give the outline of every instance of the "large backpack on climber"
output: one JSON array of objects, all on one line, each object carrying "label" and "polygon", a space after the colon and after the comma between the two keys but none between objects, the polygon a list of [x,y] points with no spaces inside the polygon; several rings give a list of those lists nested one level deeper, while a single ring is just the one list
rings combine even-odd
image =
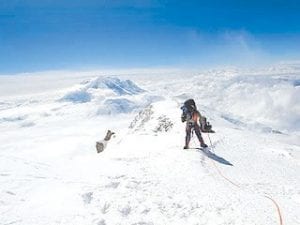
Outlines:
[{"label": "large backpack on climber", "polygon": [[[190,99],[186,100],[181,108],[182,112],[181,117],[181,121],[184,122],[185,122],[191,119],[192,118],[192,114],[197,108],[194,100],[193,99]],[[200,123],[200,128],[201,132],[206,133],[214,133],[216,132],[212,130],[212,126],[207,120],[207,118],[201,115],[199,123]]]},{"label": "large backpack on climber", "polygon": [[201,132],[206,133],[215,133],[214,129],[213,131],[212,129],[212,125],[208,122],[206,117],[202,116],[201,115],[200,122],[200,128]]},{"label": "large backpack on climber", "polygon": [[181,120],[182,122],[186,122],[188,120],[192,117],[192,113],[196,110],[197,110],[195,102],[193,99],[189,99],[187,100],[186,100],[181,108],[182,112],[181,116]]}]

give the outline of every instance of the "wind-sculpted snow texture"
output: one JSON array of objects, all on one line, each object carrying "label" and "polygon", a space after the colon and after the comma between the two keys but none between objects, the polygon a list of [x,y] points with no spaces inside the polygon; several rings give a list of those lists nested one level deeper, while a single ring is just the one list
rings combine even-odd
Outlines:
[{"label": "wind-sculpted snow texture", "polygon": [[[36,225],[62,224],[67,225],[93,224],[98,225],[163,225],[167,224],[208,225],[254,225],[269,225],[280,224],[276,207],[265,195],[272,197],[280,208],[284,224],[300,225],[300,171],[299,84],[299,75],[293,70],[288,74],[281,68],[249,73],[232,70],[217,70],[198,73],[183,73],[165,76],[159,75],[143,76],[83,77],[81,84],[76,77],[74,86],[38,92],[29,87],[26,94],[0,97],[0,206],[1,224]],[[206,143],[213,146],[203,151],[198,149],[199,144],[196,138],[192,138],[190,149],[183,150],[185,131],[185,124],[180,121],[180,105],[188,98],[194,98],[200,111],[211,122],[216,133],[202,136]],[[108,128],[116,132],[116,137],[111,139],[107,149],[100,154],[96,153],[95,142],[104,137]],[[11,89],[22,88],[23,83],[15,79]],[[0,77],[0,89],[7,79]],[[52,82],[57,82],[63,77],[59,77]]]}]

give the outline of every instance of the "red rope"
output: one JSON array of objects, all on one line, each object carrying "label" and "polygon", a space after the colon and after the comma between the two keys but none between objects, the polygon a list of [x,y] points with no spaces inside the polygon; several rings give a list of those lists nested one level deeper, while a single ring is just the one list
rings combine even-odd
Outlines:
[{"label": "red rope", "polygon": [[276,207],[280,222],[280,225],[283,225],[283,221],[282,216],[279,205],[277,203],[272,197],[265,195],[263,196],[266,198],[267,198],[273,202],[273,203]]},{"label": "red rope", "polygon": [[[283,225],[283,221],[281,211],[279,206],[275,200],[272,197],[265,195],[262,196],[272,201],[275,206],[276,207],[279,218],[280,225]],[[222,173],[217,166],[215,162],[211,159],[211,162],[212,160],[214,166],[218,172],[221,177],[222,175],[222,177],[233,185],[241,189],[241,186],[238,184],[234,182],[222,174]],[[213,149],[213,147],[212,142],[208,133],[207,134],[207,135],[209,139],[211,147],[212,151]]]}]

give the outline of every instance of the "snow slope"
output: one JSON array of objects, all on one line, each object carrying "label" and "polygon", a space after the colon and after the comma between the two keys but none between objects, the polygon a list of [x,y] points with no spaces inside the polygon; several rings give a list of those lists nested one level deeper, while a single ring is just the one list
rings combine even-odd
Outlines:
[{"label": "snow slope", "polygon": [[[59,82],[67,77],[44,78],[53,88],[38,92],[39,85],[34,89],[32,83],[26,94],[16,94],[0,97],[0,186],[0,204],[1,224],[93,224],[98,225],[121,224],[139,225],[162,224],[280,224],[280,216],[284,224],[300,225],[300,182],[299,178],[300,146],[299,74],[258,73],[244,74],[230,70],[214,70],[190,75],[183,73],[165,76],[156,75],[83,77],[81,81],[70,76],[63,88]],[[196,150],[199,145],[194,137],[191,143],[192,149],[183,150],[184,126],[180,120],[180,104],[189,97],[194,97],[202,114],[206,115],[216,130],[216,134],[203,134],[206,143],[212,146],[205,151]],[[96,153],[95,142],[103,138],[107,129],[115,130],[116,136],[109,142],[106,150],[100,154]],[[0,85],[11,93],[26,83],[15,81],[11,86],[2,82]]]}]

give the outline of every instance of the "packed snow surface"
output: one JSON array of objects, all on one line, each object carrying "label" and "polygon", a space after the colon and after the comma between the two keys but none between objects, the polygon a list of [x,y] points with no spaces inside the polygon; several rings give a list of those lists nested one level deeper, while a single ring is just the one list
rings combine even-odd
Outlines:
[{"label": "packed snow surface", "polygon": [[[283,224],[300,225],[300,99],[299,70],[294,66],[286,71],[281,67],[268,70],[241,72],[234,70],[214,70],[203,72],[183,72],[175,74],[149,74],[106,76],[65,76],[61,75],[0,77],[0,193],[0,224],[40,225],[59,224],[80,225],[84,224],[107,225],[127,224],[132,225],[198,224],[265,225]],[[196,136],[191,140],[190,149],[184,151],[185,124],[180,121],[180,107],[187,98],[194,98],[201,113],[207,117],[216,133],[212,134],[202,134],[205,141],[210,147],[201,151]],[[95,142],[103,139],[108,128],[116,133],[102,153],[96,154]]]}]

